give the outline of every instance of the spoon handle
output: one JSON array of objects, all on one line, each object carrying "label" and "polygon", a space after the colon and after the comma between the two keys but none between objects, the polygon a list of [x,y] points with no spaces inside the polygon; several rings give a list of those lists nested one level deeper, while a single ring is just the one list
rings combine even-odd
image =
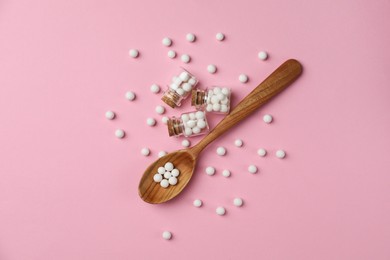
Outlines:
[{"label": "spoon handle", "polygon": [[245,118],[291,84],[299,77],[302,71],[302,66],[297,60],[289,59],[280,66],[251,92],[236,106],[232,112],[228,115],[206,136],[196,145],[192,148],[192,152],[196,154],[200,153],[207,145],[223,134],[232,127]]}]

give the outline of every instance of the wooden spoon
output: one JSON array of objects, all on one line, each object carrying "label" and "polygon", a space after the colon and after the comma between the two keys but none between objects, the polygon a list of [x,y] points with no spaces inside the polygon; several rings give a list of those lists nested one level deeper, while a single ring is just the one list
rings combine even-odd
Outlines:
[{"label": "wooden spoon", "polygon": [[[177,196],[183,190],[190,180],[193,174],[198,156],[205,147],[232,127],[245,118],[268,101],[274,96],[282,91],[299,77],[302,71],[302,67],[300,63],[294,59],[290,59],[285,62],[279,67],[240,102],[231,113],[224,118],[214,129],[197,144],[191,148],[181,150],[170,153],[160,158],[149,166],[144,173],[140,181],[138,189],[140,197],[146,202],[156,204],[165,202]],[[178,183],[174,186],[170,186],[166,188],[161,187],[159,183],[154,182],[153,177],[157,172],[158,167],[163,166],[168,162],[172,162],[176,168],[180,169],[180,174],[178,178]]]}]

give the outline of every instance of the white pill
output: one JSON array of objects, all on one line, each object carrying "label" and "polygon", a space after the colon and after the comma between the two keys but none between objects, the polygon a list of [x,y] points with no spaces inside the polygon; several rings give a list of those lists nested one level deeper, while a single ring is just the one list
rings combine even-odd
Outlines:
[{"label": "white pill", "polygon": [[213,109],[213,105],[212,104],[208,104],[206,107],[206,111],[209,112],[211,112]]},{"label": "white pill", "polygon": [[156,120],[153,118],[147,118],[146,123],[147,121],[147,125],[151,126],[155,126],[156,124]]},{"label": "white pill", "polygon": [[268,124],[272,122],[273,121],[273,117],[271,115],[267,114],[263,116],[263,121]]},{"label": "white pill", "polygon": [[168,240],[169,240],[173,237],[172,236],[171,232],[168,231],[164,231],[162,234],[163,239]]},{"label": "white pill", "polygon": [[161,179],[160,185],[161,187],[166,188],[169,186],[169,183],[167,179],[163,179],[162,181]]},{"label": "white pill", "polygon": [[170,179],[168,180],[170,185],[176,185],[178,181],[177,178],[172,176],[173,177],[168,178]]},{"label": "white pill", "polygon": [[225,215],[226,211],[224,207],[217,207],[216,209],[216,213],[221,216],[224,215]]},{"label": "white pill", "polygon": [[207,71],[212,74],[213,74],[217,71],[217,67],[215,65],[211,64],[207,66]]},{"label": "white pill", "polygon": [[158,173],[160,174],[164,174],[166,170],[165,171],[165,167],[162,167],[162,166],[158,168]]},{"label": "white pill", "polygon": [[170,171],[166,171],[164,174],[164,178],[167,179],[171,178],[171,176],[172,176]]},{"label": "white pill", "polygon": [[175,90],[176,90],[180,87],[175,83],[172,83],[169,85],[170,89]]},{"label": "white pill", "polygon": [[206,123],[205,120],[201,119],[198,119],[197,122],[197,127],[201,128],[199,129],[204,129],[206,127]]},{"label": "white pill", "polygon": [[164,39],[163,37],[162,44],[166,46],[171,46],[172,44],[172,40],[170,38],[166,37]]},{"label": "white pill", "polygon": [[224,171],[223,169],[222,175],[225,177],[230,177],[231,173],[230,171],[225,169]]},{"label": "white pill", "polygon": [[236,198],[233,200],[233,204],[238,207],[241,207],[243,204],[243,200],[240,198]]},{"label": "white pill", "polygon": [[227,105],[229,101],[229,100],[226,96],[224,99],[220,101],[220,104],[223,105]]},{"label": "white pill", "polygon": [[188,81],[188,83],[192,85],[193,87],[196,83],[196,79],[193,77],[191,77]]},{"label": "white pill", "polygon": [[257,154],[262,157],[266,156],[267,152],[265,149],[261,148],[257,150]]},{"label": "white pill", "polygon": [[226,36],[222,33],[217,33],[216,35],[216,39],[219,41],[223,41],[225,37]]},{"label": "white pill", "polygon": [[196,121],[194,120],[189,120],[186,122],[186,126],[190,127],[191,128],[195,127],[196,125]]},{"label": "white pill", "polygon": [[129,91],[125,93],[125,98],[130,101],[133,101],[134,100],[136,96],[134,92],[130,91]]},{"label": "white pill", "polygon": [[226,153],[226,149],[225,148],[221,146],[222,147],[218,147],[216,151],[216,153],[220,156],[224,156]]},{"label": "white pill", "polygon": [[260,51],[258,54],[258,58],[262,60],[266,60],[268,57],[268,56],[267,52],[263,51]]},{"label": "white pill", "polygon": [[185,136],[187,136],[187,137],[192,135],[193,133],[192,129],[188,127],[186,127],[185,130]]},{"label": "white pill", "polygon": [[188,33],[186,36],[186,40],[190,42],[194,42],[196,40],[196,36],[192,33]]},{"label": "white pill", "polygon": [[150,154],[150,150],[147,148],[142,148],[141,150],[141,154],[145,156],[149,156]]},{"label": "white pill", "polygon": [[213,93],[215,94],[218,94],[222,91],[220,87],[216,87],[213,89]]},{"label": "white pill", "polygon": [[219,100],[216,94],[215,94],[211,96],[210,100],[212,104],[218,104],[219,102]]},{"label": "white pill", "polygon": [[221,91],[225,96],[229,96],[228,95],[230,92],[231,91],[227,88],[225,87],[224,88],[223,87]]},{"label": "white pill", "polygon": [[164,166],[165,170],[168,171],[172,171],[174,169],[174,165],[170,162],[167,162]]},{"label": "white pill", "polygon": [[194,113],[189,113],[189,115],[190,119],[195,120],[196,118],[196,114]]},{"label": "white pill", "polygon": [[115,117],[115,113],[112,111],[108,111],[105,113],[105,117],[110,120],[114,119]]},{"label": "white pill", "polygon": [[248,170],[249,172],[254,174],[255,173],[258,171],[257,167],[254,165],[250,165],[248,168]]},{"label": "white pill", "polygon": [[167,116],[163,116],[161,119],[161,120],[163,124],[167,124],[167,123],[169,119]]},{"label": "white pill", "polygon": [[238,147],[242,147],[243,145],[243,141],[241,139],[237,139],[234,141],[234,145]]},{"label": "white pill", "polygon": [[215,104],[213,104],[213,111],[220,111],[221,107],[221,105],[217,103]]},{"label": "white pill", "polygon": [[186,139],[181,142],[181,143],[183,147],[189,147],[190,145],[190,141]]},{"label": "white pill", "polygon": [[159,114],[164,114],[165,112],[165,108],[163,106],[159,105],[157,107],[156,105],[155,111]]},{"label": "white pill", "polygon": [[219,101],[221,101],[225,99],[225,95],[221,92],[222,93],[219,93],[216,95]]},{"label": "white pill", "polygon": [[228,108],[227,105],[221,105],[220,110],[220,112],[224,113],[228,112]]},{"label": "white pill", "polygon": [[239,76],[239,80],[241,83],[245,83],[248,82],[248,76],[244,74],[240,74]]},{"label": "white pill", "polygon": [[201,129],[200,128],[196,126],[197,127],[192,128],[192,132],[195,134],[197,134],[201,132]]},{"label": "white pill", "polygon": [[116,137],[121,139],[122,138],[125,136],[125,132],[121,129],[117,129],[115,132],[115,135]]},{"label": "white pill", "polygon": [[174,177],[178,177],[180,173],[180,171],[176,168],[171,171],[171,175]]},{"label": "white pill", "polygon": [[176,56],[176,52],[172,50],[169,50],[167,54],[169,58],[174,59]]},{"label": "white pill", "polygon": [[185,122],[189,121],[190,118],[188,114],[183,114],[181,117],[181,119]]},{"label": "white pill", "polygon": [[185,92],[182,88],[178,88],[176,91],[178,95],[183,96]]},{"label": "white pill", "polygon": [[202,202],[200,199],[197,199],[193,201],[193,205],[196,207],[201,207],[203,203]]},{"label": "white pill", "polygon": [[183,83],[182,86],[183,90],[187,92],[191,91],[192,87],[192,85],[188,83]]},{"label": "white pill", "polygon": [[139,51],[135,49],[130,49],[129,51],[129,55],[133,58],[137,58],[139,55]]},{"label": "white pill", "polygon": [[173,83],[179,86],[181,85],[183,81],[180,76],[178,77],[176,77],[173,82],[175,82]]},{"label": "white pill", "polygon": [[158,154],[159,159],[160,158],[168,154],[167,153],[166,151],[160,151]]},{"label": "white pill", "polygon": [[159,182],[163,179],[161,174],[155,174],[153,178],[155,182]]},{"label": "white pill", "polygon": [[195,114],[196,118],[199,119],[204,119],[204,112],[200,111],[197,111]]},{"label": "white pill", "polygon": [[210,166],[205,169],[206,174],[211,176],[215,174],[215,168]]},{"label": "white pill", "polygon": [[189,55],[185,54],[184,53],[181,57],[181,61],[185,63],[189,63],[191,59]]},{"label": "white pill", "polygon": [[276,157],[280,158],[281,159],[285,158],[286,154],[284,150],[277,150],[276,153]]},{"label": "white pill", "polygon": [[179,77],[182,81],[187,82],[190,78],[190,74],[188,72],[185,71],[181,72],[181,73]]},{"label": "white pill", "polygon": [[160,91],[160,87],[156,84],[152,84],[150,88],[151,92],[155,93],[159,93]]}]

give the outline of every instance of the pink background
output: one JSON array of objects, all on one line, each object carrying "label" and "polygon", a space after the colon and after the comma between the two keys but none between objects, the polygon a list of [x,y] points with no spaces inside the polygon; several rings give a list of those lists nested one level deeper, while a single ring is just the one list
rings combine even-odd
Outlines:
[{"label": "pink background", "polygon": [[[389,28],[390,2],[386,0],[304,1],[263,0],[259,1],[142,1],[75,0],[56,1],[2,0],[0,6],[0,260],[130,259],[390,259],[390,165],[389,152],[390,142],[389,89],[390,43]],[[175,51],[192,55],[192,62],[184,66],[199,77],[203,87],[216,84],[233,88],[236,103],[287,58],[296,58],[302,62],[305,72],[298,81],[273,101],[209,147],[200,159],[197,171],[187,189],[179,198],[162,205],[149,205],[140,200],[137,193],[138,182],[146,166],[154,160],[160,150],[172,151],[181,148],[181,139],[169,138],[163,123],[151,128],[144,123],[147,117],[159,118],[154,111],[160,97],[148,91],[152,82],[164,85],[181,63],[179,59],[171,60],[166,55],[168,48],[160,44],[164,35],[173,38]],[[289,154],[285,160],[278,160],[273,153],[282,147]],[[142,55],[136,61],[128,56],[129,48],[138,48]],[[128,89],[137,93],[137,100],[132,103],[123,98]],[[217,167],[217,175],[209,177],[203,172],[208,164]],[[214,151],[221,144],[229,150],[226,157],[218,157]],[[123,128],[128,136],[120,141],[113,135],[116,128]],[[112,108],[117,114],[117,119],[108,122],[103,114]],[[256,53],[266,49],[271,57],[265,62],[259,60]],[[231,200],[238,196],[244,199],[245,207],[235,208]],[[261,120],[265,113],[273,114],[275,121],[268,126]],[[248,164],[256,164],[261,171],[254,176],[247,172]],[[171,241],[162,240],[161,232],[168,229],[175,235]],[[222,217],[215,214],[215,207],[224,205],[229,213]],[[185,34],[194,32],[199,39],[193,44],[186,42]],[[251,80],[245,85],[238,82],[239,73],[247,73]],[[143,158],[139,150],[145,146],[152,148],[152,156]],[[217,64],[218,74],[207,74],[206,66],[211,63]],[[194,208],[191,203],[196,197],[204,200],[204,208]],[[256,149],[265,147],[269,153],[264,159],[256,155]],[[189,103],[179,110],[168,109],[168,116],[189,110]],[[216,42],[216,32],[226,33],[226,42]],[[241,137],[246,145],[237,149],[232,142]],[[220,174],[224,168],[232,170],[232,178],[225,178]],[[213,114],[209,123],[214,126],[222,117]]]}]

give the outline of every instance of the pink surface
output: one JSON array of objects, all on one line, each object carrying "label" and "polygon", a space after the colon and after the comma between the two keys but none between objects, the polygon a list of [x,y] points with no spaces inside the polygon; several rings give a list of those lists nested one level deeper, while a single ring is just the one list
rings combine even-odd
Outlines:
[{"label": "pink surface", "polygon": [[[389,1],[211,1],[54,1],[2,0],[0,6],[0,260],[126,259],[390,259],[390,167],[389,150],[390,144],[389,89],[390,43],[389,30],[390,5]],[[301,60],[305,70],[301,78],[280,96],[208,148],[204,153],[188,189],[177,199],[162,205],[149,205],[140,200],[137,193],[138,182],[145,167],[157,157],[158,150],[179,150],[181,139],[168,138],[164,124],[151,128],[144,123],[147,117],[158,117],[154,110],[161,96],[150,93],[149,86],[153,83],[164,85],[181,62],[167,58],[168,48],[160,44],[164,35],[173,38],[175,51],[192,55],[192,62],[184,66],[200,78],[203,87],[212,84],[226,85],[233,89],[236,103],[288,57]],[[264,63],[256,57],[259,50],[268,50],[271,58]],[[126,54],[130,48],[138,48],[142,55],[134,61]],[[128,135],[122,141],[114,137],[114,130],[122,127]],[[281,147],[289,154],[285,160],[278,160],[273,154]],[[136,92],[137,100],[132,103],[123,98],[128,89]],[[218,173],[211,177],[202,172],[207,165],[216,166]],[[221,144],[229,150],[226,157],[218,157],[214,151]],[[199,39],[193,44],[184,41],[187,32],[194,32]],[[231,201],[237,196],[244,198],[245,207],[235,208]],[[174,239],[166,242],[160,237],[163,230],[173,231]],[[103,113],[111,109],[117,113],[117,120],[107,121]],[[273,114],[275,121],[267,126],[261,119],[265,113]],[[261,171],[255,176],[247,172],[248,164],[256,164]],[[214,75],[207,74],[206,66],[211,63],[217,64],[218,72]],[[251,80],[245,85],[238,82],[239,73],[247,73]],[[152,156],[143,158],[139,150],[145,146],[152,148]],[[215,207],[225,206],[228,213],[223,218],[215,214]],[[191,203],[196,197],[204,200],[204,208],[194,208]],[[216,42],[215,35],[219,31],[226,33],[226,42]],[[241,148],[235,148],[232,141],[241,137],[246,144]],[[256,149],[265,147],[269,154],[264,158],[257,156]],[[183,109],[167,111],[169,116],[189,110],[188,102]],[[232,171],[232,178],[225,178],[220,174],[225,167]],[[214,126],[222,117],[212,116],[210,124]]]}]

